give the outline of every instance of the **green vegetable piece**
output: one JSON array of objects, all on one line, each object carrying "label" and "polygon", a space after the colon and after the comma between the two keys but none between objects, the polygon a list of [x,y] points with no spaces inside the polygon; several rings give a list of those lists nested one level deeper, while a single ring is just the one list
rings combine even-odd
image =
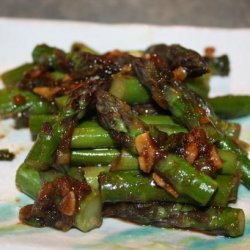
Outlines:
[{"label": "green vegetable piece", "polygon": [[224,96],[220,96],[212,98],[209,99],[209,102],[212,106],[218,116],[225,119],[233,119],[238,118],[249,115],[250,113],[250,96],[244,95],[228,95]]},{"label": "green vegetable piece", "polygon": [[137,78],[127,75],[123,75],[119,73],[115,75],[114,74],[112,81],[111,86],[109,90],[110,93],[120,99],[125,101],[129,104],[142,104],[150,102],[151,99],[149,94],[146,90],[140,83]]},{"label": "green vegetable piece", "polygon": [[81,211],[76,214],[75,222],[75,226],[79,229],[84,232],[87,232],[95,228],[97,228],[101,226],[102,222],[102,202],[100,194],[97,192],[91,192],[87,197],[86,196],[82,202],[81,200],[79,211]]},{"label": "green vegetable piece", "polygon": [[172,154],[168,154],[168,155],[165,159],[161,159],[155,167],[154,170],[156,173],[168,183],[173,186],[175,190],[181,194],[184,194],[190,197],[202,205],[206,205],[209,201],[217,189],[217,185],[216,181],[212,179],[208,176],[197,171],[195,168],[182,158]]},{"label": "green vegetable piece", "polygon": [[16,88],[18,83],[23,77],[27,71],[31,70],[34,66],[34,65],[30,63],[26,63],[26,64],[21,65],[16,68],[10,70],[5,72],[1,75],[2,80],[6,88],[9,89]]},{"label": "green vegetable piece", "polygon": [[165,228],[171,228],[188,229],[214,235],[221,235],[229,237],[238,237],[243,235],[245,224],[245,216],[243,210],[229,207],[224,208],[216,207],[210,207],[203,209],[189,205],[174,203],[158,203],[125,203],[107,204],[104,208],[103,213],[104,217],[112,217],[124,219],[142,225],[150,225]]}]

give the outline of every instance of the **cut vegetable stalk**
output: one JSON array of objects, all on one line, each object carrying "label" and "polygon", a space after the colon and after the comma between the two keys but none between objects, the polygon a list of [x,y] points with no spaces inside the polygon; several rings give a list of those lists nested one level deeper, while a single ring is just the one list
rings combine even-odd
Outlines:
[{"label": "cut vegetable stalk", "polygon": [[[196,201],[187,195],[181,194],[176,198],[158,186],[156,184],[150,177],[146,176],[139,171],[133,170],[127,171],[105,172],[99,175],[99,182],[101,195],[104,202],[108,202],[115,203],[120,202],[145,203],[155,201],[162,201],[169,202],[184,203],[198,205]],[[214,206],[225,207],[230,201],[234,199],[234,190],[238,188],[238,183],[236,177],[232,176],[218,176],[215,181],[217,182],[218,186],[217,190],[210,200],[208,205]]]},{"label": "cut vegetable stalk", "polygon": [[168,155],[165,159],[161,159],[154,168],[155,173],[159,175],[166,183],[171,185],[178,193],[187,195],[202,205],[206,205],[209,201],[217,189],[218,185],[213,179],[206,175],[199,172],[191,165],[182,158],[172,154],[168,154]]},{"label": "cut vegetable stalk", "polygon": [[209,207],[211,208],[202,209],[188,205],[183,204],[165,203],[146,203],[142,204],[126,203],[119,203],[115,204],[106,204],[103,211],[104,217],[112,217],[124,219],[143,225],[150,225],[165,228],[170,228],[189,229],[215,235],[221,235],[231,237],[240,237],[244,232],[245,222],[245,218],[243,210],[229,207],[223,208]]}]

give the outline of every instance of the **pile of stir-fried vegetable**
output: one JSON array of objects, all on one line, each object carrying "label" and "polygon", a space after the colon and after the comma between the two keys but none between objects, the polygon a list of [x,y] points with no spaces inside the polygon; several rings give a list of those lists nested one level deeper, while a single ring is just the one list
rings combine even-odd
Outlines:
[{"label": "pile of stir-fried vegetable", "polygon": [[[206,233],[237,237],[244,233],[244,213],[241,209],[228,207],[228,204],[236,202],[238,187],[241,183],[250,189],[250,162],[245,148],[246,144],[239,140],[240,125],[220,118],[236,118],[250,113],[250,96],[229,96],[209,98],[209,79],[214,75],[223,76],[229,74],[229,61],[226,55],[218,57],[214,56],[211,47],[203,57],[196,52],[178,45],[154,45],[143,51],[131,52],[112,51],[101,55],[82,44],[76,42],[68,53],[56,48],[41,44],[35,47],[32,54],[34,61],[4,73],[2,77],[5,88],[0,91],[0,114],[2,118],[15,117],[17,126],[28,126],[35,140],[34,144],[16,175],[16,184],[20,190],[35,199],[34,204],[23,207],[20,211],[20,221],[36,227],[49,226],[65,231],[74,226],[85,232],[100,226],[104,217],[116,217],[140,224],[171,228],[190,229]],[[5,149],[0,152],[1,161],[13,158],[12,154]]]}]

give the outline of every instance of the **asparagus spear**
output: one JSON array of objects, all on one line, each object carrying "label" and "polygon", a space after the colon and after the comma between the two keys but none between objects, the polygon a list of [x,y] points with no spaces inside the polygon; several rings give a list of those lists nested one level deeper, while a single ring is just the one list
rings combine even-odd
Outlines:
[{"label": "asparagus spear", "polygon": [[138,170],[139,168],[139,162],[137,157],[136,157],[130,153],[125,149],[121,149],[121,151],[118,156],[114,159],[113,160],[111,164],[111,171],[132,170]]},{"label": "asparagus spear", "polygon": [[[112,83],[111,84],[110,93],[123,100],[128,103],[133,104],[140,100],[149,100],[149,93],[144,90],[141,90],[143,87],[135,76],[123,75],[120,73],[115,75]],[[217,105],[213,105],[213,103],[220,99],[220,97],[216,98],[211,98],[211,102],[212,106],[214,110],[213,115],[213,119],[217,120],[217,125],[222,132],[228,136],[234,139],[239,137],[240,129],[240,125],[236,123],[232,123],[220,120],[216,118],[214,112],[219,115],[220,115],[222,109],[227,109],[228,116],[233,118],[234,114],[233,113],[237,113],[240,116],[247,114],[247,106],[249,102],[248,96],[243,97],[237,96],[233,96],[230,98],[237,100],[238,98],[241,100],[243,107],[243,111],[239,111],[241,105],[236,105],[235,112],[230,112],[231,108],[229,109],[226,107],[231,107],[232,103],[228,103],[228,105],[224,105],[223,102],[224,98],[229,101],[229,97],[228,100],[226,95],[225,97],[221,97],[221,102]],[[200,87],[200,85],[207,85],[208,81],[209,73],[197,78],[189,78],[185,80],[185,84],[187,84],[188,88],[199,94],[203,97],[207,97],[205,93],[204,87]],[[206,107],[208,104],[207,102],[203,102],[202,106],[206,109]],[[129,93],[130,89],[133,89],[133,93]],[[197,88],[201,88],[201,90],[197,91]],[[114,91],[113,90],[119,89],[120,90]],[[210,103],[210,99],[208,99],[209,104]]]},{"label": "asparagus spear", "polygon": [[85,150],[81,149],[82,150],[76,150],[72,151],[71,156],[71,164],[77,166],[75,165],[81,166],[86,165],[84,166],[89,166],[106,165],[111,164],[114,159],[118,157],[120,153],[118,149],[96,149],[92,150],[86,149]]},{"label": "asparagus spear", "polygon": [[11,70],[4,72],[1,76],[3,82],[6,88],[9,89],[16,88],[19,81],[22,79],[26,72],[32,69],[34,65],[30,63],[26,63]]},{"label": "asparagus spear", "polygon": [[190,89],[196,93],[204,98],[208,98],[209,90],[210,92],[210,87],[209,83],[211,74],[209,73],[207,73],[199,77],[191,78],[191,77],[184,80],[184,85],[185,83],[188,87]]},{"label": "asparagus spear", "polygon": [[[198,205],[196,201],[187,195],[183,193],[179,195],[179,197],[175,198],[171,195],[158,186],[156,184],[151,178],[143,174],[139,171],[133,170],[127,171],[104,172],[99,175],[99,182],[101,195],[104,202],[110,202],[114,203],[119,202],[132,202],[145,203],[155,201],[159,201],[172,202],[193,204]],[[238,186],[237,178],[233,176],[222,176],[220,175],[215,179],[218,184],[218,189],[217,191],[209,202],[209,205],[225,207],[229,202],[229,201],[234,199],[234,191]]]},{"label": "asparagus spear", "polygon": [[176,155],[172,154],[168,154],[166,158],[159,161],[157,165],[155,166],[154,171],[157,175],[169,184],[173,186],[178,193],[185,194],[201,204],[206,205],[209,201],[215,192],[217,188],[217,183],[207,175],[198,172],[195,168],[182,158]]},{"label": "asparagus spear", "polygon": [[238,237],[242,235],[244,231],[245,219],[243,210],[228,207],[224,208],[212,207],[202,209],[189,205],[173,203],[146,203],[142,204],[126,203],[118,203],[116,204],[107,204],[104,206],[103,213],[104,217],[114,217],[123,219],[143,225],[151,225],[166,228],[172,228],[189,229],[215,235],[221,235],[231,237]]},{"label": "asparagus spear", "polygon": [[100,91],[96,93],[97,99],[97,103],[96,105],[99,116],[99,120],[102,125],[108,130],[110,134],[115,140],[119,142],[120,145],[124,145],[129,150],[134,153],[138,152],[135,147],[135,138],[139,135],[147,131],[148,131],[148,126],[143,122],[134,116],[129,105],[126,104],[119,99],[115,97],[107,92],[103,91]]},{"label": "asparagus spear", "polygon": [[169,66],[171,70],[173,70],[179,67],[180,67],[184,68],[188,76],[198,76],[202,75],[208,71],[208,66],[204,58],[201,56],[196,52],[190,49],[185,48],[177,44],[172,45],[158,44],[157,45],[153,45],[149,47],[146,51],[146,53],[149,53],[153,55],[155,54],[161,57]]},{"label": "asparagus spear", "polygon": [[140,83],[137,78],[129,75],[123,75],[122,73],[118,73],[112,77],[112,81],[111,86],[109,90],[110,93],[122,100],[124,100],[129,104],[141,104],[148,103],[151,99],[151,98],[149,94],[146,90]]},{"label": "asparagus spear", "polygon": [[85,44],[78,42],[74,42],[71,47],[71,51],[74,52],[85,52],[90,53],[96,55],[100,54],[99,53],[91,48]]},{"label": "asparagus spear", "polygon": [[20,113],[25,112],[31,114],[49,114],[55,111],[56,110],[53,104],[51,104],[41,99],[37,96],[30,92],[16,89],[9,90],[5,89],[1,89],[3,90],[0,90],[0,117],[6,117],[15,116]]},{"label": "asparagus spear", "polygon": [[33,49],[32,54],[33,62],[38,65],[42,65],[44,67],[51,69],[53,69],[65,71],[69,66],[69,60],[68,60],[65,52],[57,48],[48,46],[49,45],[43,44],[39,44],[41,45],[38,45]]},{"label": "asparagus spear", "polygon": [[[194,167],[189,164],[183,159],[177,156],[175,156],[176,161],[175,168],[173,168],[172,160],[168,161],[169,155],[162,155],[156,144],[154,142],[145,124],[141,122],[138,118],[133,115],[129,106],[107,92],[103,91],[99,91],[97,94],[97,110],[100,118],[100,122],[110,131],[111,135],[119,144],[124,146],[135,154],[139,154],[139,165],[142,170],[147,173],[151,172],[153,165],[156,175],[152,175],[155,181],[157,178],[157,183],[169,192],[170,188],[175,190],[171,193],[175,196],[179,196],[175,192],[185,193],[203,205],[207,203],[217,188],[217,184],[210,177],[198,172]],[[159,158],[155,166],[156,156],[159,156]],[[188,182],[182,176],[182,172],[184,173]],[[173,172],[169,171],[164,171],[167,169],[173,169]],[[197,193],[193,192],[194,185]]]},{"label": "asparagus spear", "polygon": [[111,149],[104,148],[100,149],[88,149],[72,150],[71,155],[71,165],[74,166],[100,166],[111,165],[111,170],[114,171],[126,170],[135,169],[139,169],[139,165],[137,157],[134,156],[130,154],[127,150],[123,149],[121,151],[117,149]]},{"label": "asparagus spear", "polygon": [[235,175],[235,177],[238,173],[237,164],[237,157],[236,153],[230,150],[225,150],[219,149],[218,152],[221,159],[223,163],[223,167],[219,170],[219,173],[225,175]]},{"label": "asparagus spear", "polygon": [[129,171],[123,171],[109,172],[101,173],[98,178],[99,180],[100,191],[104,202],[110,202],[114,203],[119,202],[139,202],[164,201],[174,201],[184,203],[195,203],[195,201],[184,195],[181,195],[177,198],[175,198],[156,185],[154,181],[149,177],[144,175],[140,172],[135,170],[131,170]]},{"label": "asparagus spear", "polygon": [[250,96],[244,95],[227,95],[225,96],[220,96],[212,98],[209,99],[209,102],[212,106],[219,117],[227,119],[233,119],[249,115],[250,113]]},{"label": "asparagus spear", "polygon": [[110,168],[109,166],[101,166],[94,167],[96,166],[92,166],[88,167],[71,167],[67,172],[68,175],[78,180],[82,180],[84,178],[90,186],[93,191],[99,192],[99,186],[98,177],[101,173],[106,172],[108,172]]},{"label": "asparagus spear", "polygon": [[217,124],[220,129],[222,133],[228,137],[232,138],[233,140],[238,139],[239,139],[240,134],[241,130],[241,125],[238,123],[232,122],[228,122],[221,120],[219,120],[218,119]]},{"label": "asparagus spear", "polygon": [[222,76],[226,76],[228,75],[230,70],[229,59],[227,55],[223,55],[218,57],[210,56],[206,56],[205,59],[207,62],[208,63],[211,74],[216,75]]},{"label": "asparagus spear", "polygon": [[73,133],[72,138],[71,147],[80,149],[85,148],[103,148],[114,147],[115,143],[114,142],[110,136],[107,131],[100,126],[94,126],[90,125],[92,126],[76,128]]},{"label": "asparagus spear", "polygon": [[41,189],[42,185],[46,183],[47,182],[52,181],[58,178],[63,176],[63,174],[59,172],[52,169],[53,170],[44,171],[40,172],[30,167],[24,163],[18,168],[16,175],[16,185],[20,191],[26,194],[32,198],[35,199],[38,195],[40,189]]}]

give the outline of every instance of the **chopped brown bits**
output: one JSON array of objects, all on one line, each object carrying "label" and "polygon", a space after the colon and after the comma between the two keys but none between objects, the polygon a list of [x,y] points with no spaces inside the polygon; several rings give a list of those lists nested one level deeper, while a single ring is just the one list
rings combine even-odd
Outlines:
[{"label": "chopped brown bits", "polygon": [[68,216],[72,216],[74,215],[77,208],[76,205],[76,200],[75,193],[72,191],[71,191],[66,194],[58,205],[58,209],[61,213],[66,215]]},{"label": "chopped brown bits", "polygon": [[75,125],[75,122],[72,120],[68,118],[63,121],[64,132],[61,138],[55,154],[54,167],[61,169],[65,167],[67,168],[69,166],[71,154],[70,151],[71,140]]},{"label": "chopped brown bits", "polygon": [[11,161],[15,158],[15,154],[11,152],[7,149],[0,149],[0,161]]},{"label": "chopped brown bits", "polygon": [[186,79],[187,75],[187,71],[183,67],[179,66],[179,67],[173,70],[173,76],[175,80],[180,81],[184,81]]},{"label": "chopped brown bits", "polygon": [[53,132],[52,125],[48,122],[44,122],[41,129],[41,132],[45,133],[49,136],[53,136]]},{"label": "chopped brown bits", "polygon": [[201,125],[204,125],[212,122],[211,121],[207,116],[202,116],[199,121]]},{"label": "chopped brown bits", "polygon": [[193,164],[193,163],[197,157],[199,152],[198,149],[198,145],[194,142],[192,142],[186,146],[185,153],[186,153],[185,157],[187,161],[191,164]]},{"label": "chopped brown bits", "polygon": [[53,100],[56,95],[61,91],[61,88],[59,87],[34,87],[32,91],[36,94],[48,100]]},{"label": "chopped brown bits", "polygon": [[35,205],[29,205],[22,208],[19,213],[19,217],[21,221],[26,224],[39,227],[48,226],[54,227],[60,230],[67,231],[74,225],[75,217],[80,205],[80,202],[90,193],[91,189],[89,185],[85,182],[76,180],[71,178],[67,176],[57,178],[57,179],[51,182],[45,183],[42,187],[34,204]]},{"label": "chopped brown bits", "polygon": [[138,157],[140,168],[143,172],[150,173],[154,164],[157,150],[156,146],[154,142],[148,132],[141,134],[140,135],[136,137],[135,142],[136,148],[139,154],[139,157]]},{"label": "chopped brown bits", "polygon": [[213,57],[215,53],[215,48],[213,47],[206,47],[204,53],[205,51],[205,56],[208,57]]},{"label": "chopped brown bits", "polygon": [[19,94],[14,96],[13,97],[13,104],[19,106],[23,105],[27,102],[26,101],[25,97]]},{"label": "chopped brown bits", "polygon": [[222,160],[220,158],[217,150],[215,145],[210,145],[209,150],[209,156],[210,154],[209,160],[214,167],[218,169],[220,169],[221,168],[223,164],[222,165]]},{"label": "chopped brown bits", "polygon": [[191,164],[198,170],[207,174],[211,176],[215,176],[216,172],[222,165],[221,159],[218,154],[216,146],[208,141],[208,139],[204,130],[200,128],[193,128],[187,134],[183,133],[174,134],[169,136],[166,140],[162,142],[160,146],[169,153],[173,153],[178,155],[186,160]]},{"label": "chopped brown bits", "polygon": [[178,198],[179,194],[169,183],[165,182],[165,180],[158,175],[159,174],[153,173],[152,176],[153,179],[158,186],[163,188],[165,190],[171,195],[176,198]]}]

